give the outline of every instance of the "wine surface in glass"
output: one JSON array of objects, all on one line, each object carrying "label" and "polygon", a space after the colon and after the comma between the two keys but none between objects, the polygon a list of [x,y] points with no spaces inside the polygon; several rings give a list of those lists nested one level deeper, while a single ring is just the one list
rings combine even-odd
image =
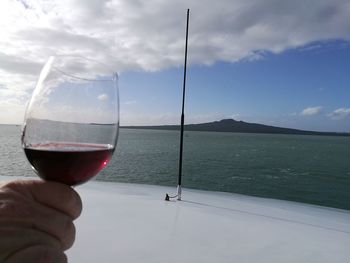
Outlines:
[{"label": "wine surface in glass", "polygon": [[83,183],[95,175],[103,168],[107,165],[113,153],[114,148],[107,144],[70,143],[66,142],[48,142],[48,143],[26,146],[24,149],[26,156],[33,168],[39,176],[45,180],[55,181],[70,185],[75,185]]}]

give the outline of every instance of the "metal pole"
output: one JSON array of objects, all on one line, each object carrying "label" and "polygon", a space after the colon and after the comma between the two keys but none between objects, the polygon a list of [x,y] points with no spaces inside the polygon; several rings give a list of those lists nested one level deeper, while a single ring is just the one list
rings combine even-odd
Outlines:
[{"label": "metal pole", "polygon": [[180,143],[179,164],[178,184],[177,191],[177,200],[181,200],[181,193],[182,193],[181,189],[182,169],[183,149],[183,144],[184,124],[184,118],[185,120],[184,111],[185,99],[186,81],[187,63],[187,59],[188,39],[189,17],[189,9],[187,9],[187,17],[186,32],[185,53],[184,69],[183,88],[182,105],[181,124]]}]

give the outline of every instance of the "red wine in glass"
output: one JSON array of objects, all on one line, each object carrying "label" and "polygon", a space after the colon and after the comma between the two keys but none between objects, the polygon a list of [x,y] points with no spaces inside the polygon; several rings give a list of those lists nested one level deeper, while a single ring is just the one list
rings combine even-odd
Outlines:
[{"label": "red wine in glass", "polygon": [[45,180],[60,182],[69,185],[77,185],[85,182],[94,176],[103,168],[107,165],[113,153],[114,149],[111,145],[74,143],[50,142],[51,143],[40,144],[24,147],[25,154],[31,165],[38,175]]}]

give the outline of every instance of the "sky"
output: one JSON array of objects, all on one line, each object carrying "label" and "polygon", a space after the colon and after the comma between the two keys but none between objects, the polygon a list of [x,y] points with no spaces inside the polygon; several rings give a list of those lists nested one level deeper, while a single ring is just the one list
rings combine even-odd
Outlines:
[{"label": "sky", "polygon": [[291,1],[269,0],[230,0],[210,1],[180,0],[176,1],[156,0],[108,0],[0,0],[0,123],[15,124],[22,122],[26,105],[32,94],[41,69],[51,54],[73,54],[92,58],[112,66],[119,74],[120,102],[120,121],[122,125],[180,124],[186,16],[186,9],[191,8],[190,19],[185,117],[186,123],[198,123],[230,118],[250,122],[293,128],[322,131],[350,132],[350,75],[347,71],[350,66],[350,0],[299,0]]}]

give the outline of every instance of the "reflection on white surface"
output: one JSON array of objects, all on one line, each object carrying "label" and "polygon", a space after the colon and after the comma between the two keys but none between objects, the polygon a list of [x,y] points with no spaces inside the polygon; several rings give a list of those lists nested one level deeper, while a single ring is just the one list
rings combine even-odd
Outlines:
[{"label": "reflection on white surface", "polygon": [[67,252],[70,262],[261,262],[346,262],[350,256],[350,211],[334,209],[290,202],[231,194],[191,190],[185,189],[182,202],[169,202],[163,201],[165,193],[176,190],[171,188],[155,186],[97,182],[90,182],[77,188],[82,197],[84,204],[83,215],[76,221],[77,237],[74,247]]},{"label": "reflection on white surface", "polygon": [[[70,262],[80,263],[99,262],[107,263],[112,262],[211,262],[276,262],[280,263],[311,262],[347,262],[350,255],[350,211],[277,200],[260,198],[234,194],[201,191],[185,189],[183,193],[183,201],[162,201],[166,192],[175,191],[168,187],[144,185],[112,183],[92,181],[76,188],[82,197],[84,206],[82,215],[76,222],[77,236],[74,246],[67,253]],[[1,180],[10,180],[12,177],[0,177]]]}]

